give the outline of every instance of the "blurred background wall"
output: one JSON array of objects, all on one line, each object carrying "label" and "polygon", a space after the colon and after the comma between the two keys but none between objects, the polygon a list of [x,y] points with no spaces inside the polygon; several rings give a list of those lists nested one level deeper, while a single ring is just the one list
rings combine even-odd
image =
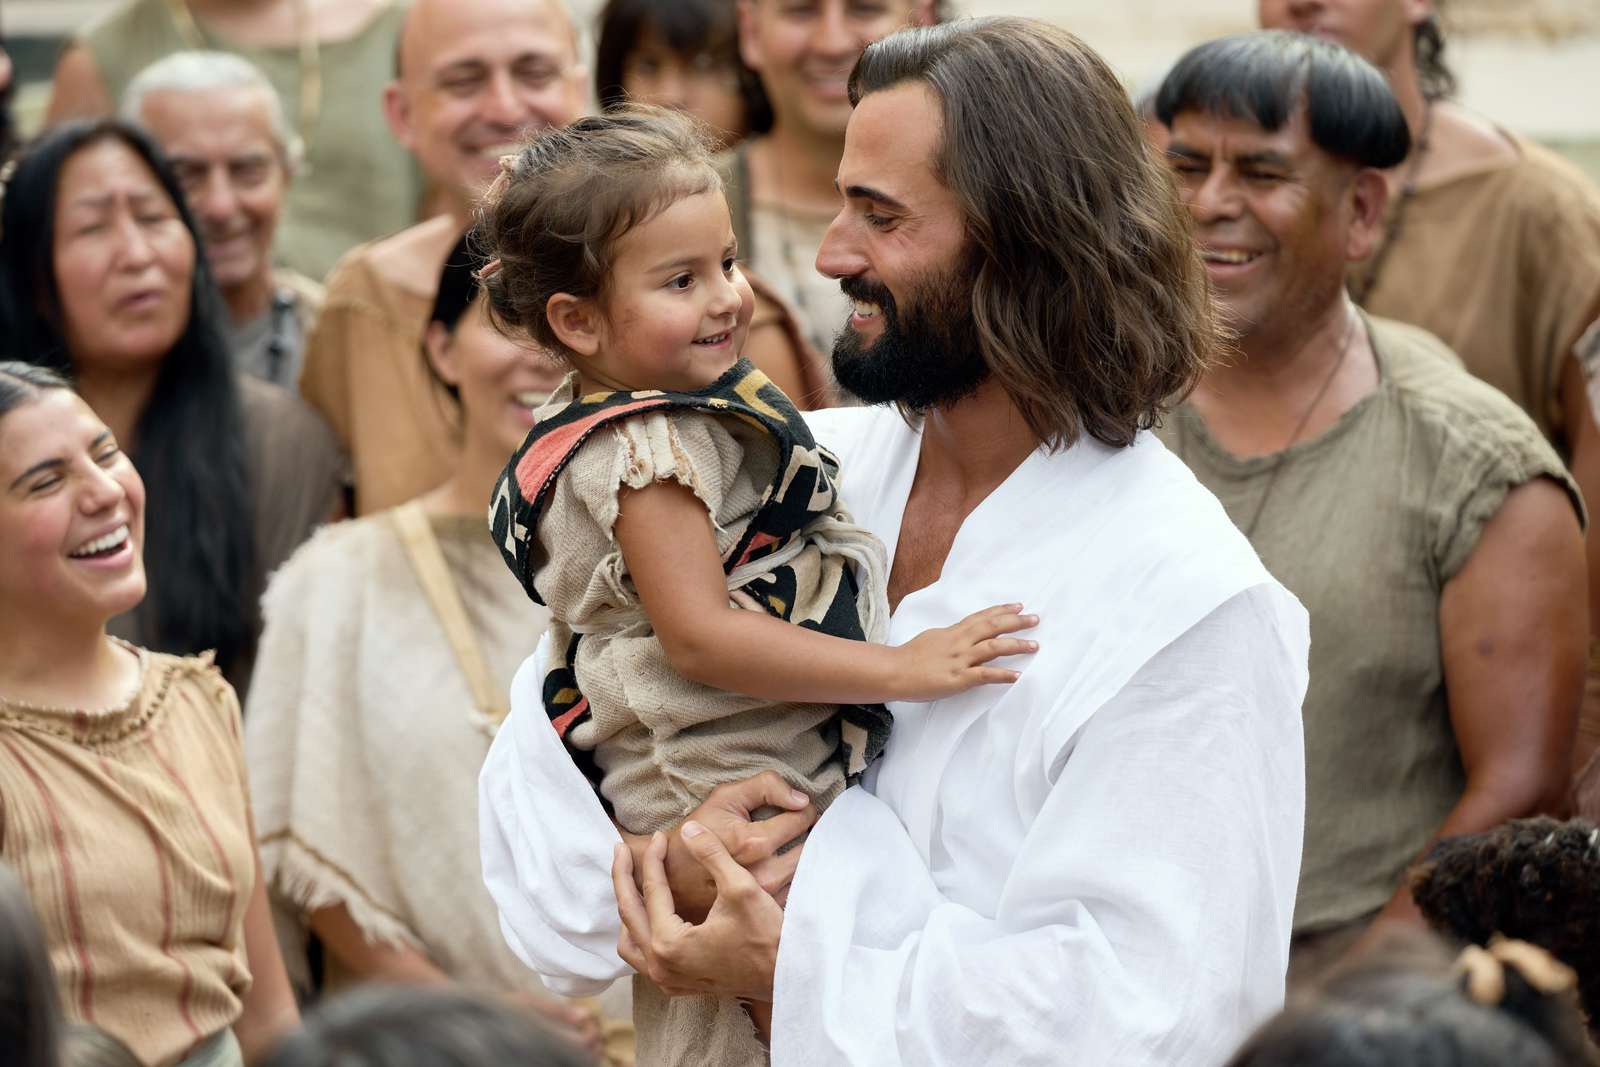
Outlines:
[{"label": "blurred background wall", "polygon": [[[1463,102],[1508,127],[1552,145],[1575,159],[1600,181],[1600,0],[1440,0],[1449,37],[1448,56],[1461,78]],[[957,7],[969,14],[1022,14],[1058,21],[1099,49],[1134,88],[1155,78],[1185,49],[1211,37],[1254,27],[1255,0],[963,0]],[[64,36],[114,0],[0,0],[0,22],[26,86],[19,105],[25,124],[42,112],[50,68]],[[598,10],[601,0],[569,0],[580,17]]]}]

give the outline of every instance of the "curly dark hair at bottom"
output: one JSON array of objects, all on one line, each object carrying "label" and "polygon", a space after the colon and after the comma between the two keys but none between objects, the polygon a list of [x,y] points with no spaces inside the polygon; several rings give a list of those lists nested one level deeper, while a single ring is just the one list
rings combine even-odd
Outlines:
[{"label": "curly dark hair at bottom", "polygon": [[1435,844],[1407,875],[1414,898],[1430,924],[1441,933],[1468,942],[1485,945],[1495,933],[1541,946],[1578,973],[1580,999],[1592,1036],[1600,1042],[1600,827],[1588,820],[1540,817],[1514,820],[1492,830],[1445,839]]}]

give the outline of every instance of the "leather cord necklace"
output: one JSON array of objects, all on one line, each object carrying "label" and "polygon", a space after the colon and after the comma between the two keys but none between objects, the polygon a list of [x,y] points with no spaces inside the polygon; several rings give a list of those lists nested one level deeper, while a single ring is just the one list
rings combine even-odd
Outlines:
[{"label": "leather cord necklace", "polygon": [[[1268,471],[1266,483],[1248,522],[1240,527],[1247,539],[1252,541],[1287,459],[1287,452],[1298,442],[1308,426],[1312,416],[1325,398],[1347,357],[1360,318],[1347,302],[1345,306],[1347,322],[1338,353],[1332,366],[1281,449],[1277,451],[1272,465]],[[1191,408],[1181,414],[1177,421],[1178,443],[1178,456],[1187,464],[1189,442],[1187,424],[1190,418],[1199,418],[1198,412]]]},{"label": "leather cord necklace", "polygon": [[1308,425],[1313,414],[1321,404],[1346,360],[1359,318],[1347,303],[1345,307],[1347,323],[1338,354],[1332,366],[1286,442],[1279,452],[1269,472],[1267,481],[1250,520],[1243,531],[1248,541],[1252,540],[1287,459],[1287,453],[1299,440]]},{"label": "leather cord necklace", "polygon": [[1422,123],[1417,141],[1404,177],[1398,201],[1385,229],[1382,242],[1373,257],[1367,271],[1359,283],[1352,287],[1352,296],[1357,305],[1363,306],[1378,280],[1389,254],[1400,237],[1407,209],[1415,195],[1418,173],[1430,146],[1433,115],[1433,100],[1425,99]]}]

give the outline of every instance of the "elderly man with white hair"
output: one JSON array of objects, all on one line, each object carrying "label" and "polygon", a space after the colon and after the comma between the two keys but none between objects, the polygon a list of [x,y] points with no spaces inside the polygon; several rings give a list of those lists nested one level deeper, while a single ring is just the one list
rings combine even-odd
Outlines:
[{"label": "elderly man with white hair", "polygon": [[231,322],[230,346],[242,371],[292,389],[297,384],[307,338],[324,299],[321,285],[273,262],[273,243],[300,151],[298,140],[290,133],[278,93],[260,70],[246,60],[225,52],[177,52],[144,69],[129,85],[120,104],[123,117],[146,128],[168,154],[202,232],[206,260],[226,304]]}]

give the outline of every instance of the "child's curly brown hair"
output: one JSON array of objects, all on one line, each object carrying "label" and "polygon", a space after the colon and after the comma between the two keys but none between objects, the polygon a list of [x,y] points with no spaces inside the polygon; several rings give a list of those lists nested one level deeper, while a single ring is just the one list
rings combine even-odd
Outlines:
[{"label": "child's curly brown hair", "polygon": [[723,189],[712,160],[711,141],[694,120],[676,111],[630,105],[544,132],[502,163],[504,171],[480,204],[477,231],[478,248],[489,262],[482,275],[493,322],[503,331],[524,334],[549,352],[571,356],[550,325],[546,312],[550,297],[563,292],[580,298],[603,298],[616,240],[682,198]]},{"label": "child's curly brown hair", "polygon": [[1581,818],[1563,822],[1546,816],[1511,821],[1492,830],[1444,839],[1436,843],[1407,875],[1413,897],[1430,924],[1446,936],[1481,945],[1497,934],[1539,945],[1578,974],[1580,999],[1593,1037],[1600,1041],[1600,826]]}]

